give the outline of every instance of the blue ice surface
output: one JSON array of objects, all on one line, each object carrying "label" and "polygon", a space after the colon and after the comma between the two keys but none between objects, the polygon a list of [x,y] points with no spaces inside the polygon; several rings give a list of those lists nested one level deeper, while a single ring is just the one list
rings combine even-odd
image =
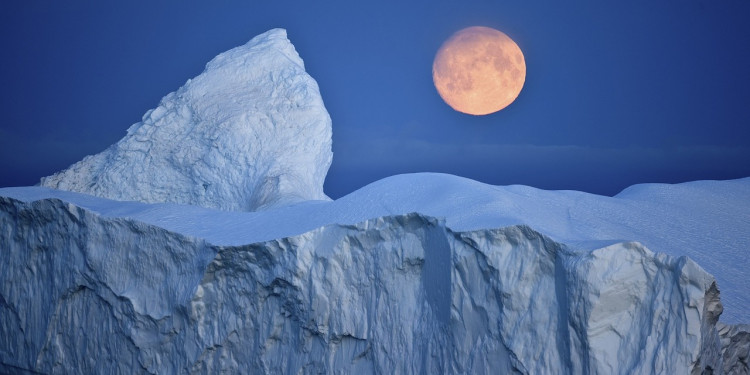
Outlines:
[{"label": "blue ice surface", "polygon": [[614,197],[601,196],[575,191],[548,191],[525,186],[494,186],[447,174],[419,173],[392,176],[373,183],[335,201],[311,201],[260,212],[229,212],[193,206],[116,201],[82,194],[39,187],[0,188],[0,195],[27,202],[51,198],[59,199],[107,217],[123,217],[147,223],[189,236],[202,238],[215,245],[241,245],[297,235],[330,224],[354,224],[371,218],[415,212],[444,219],[448,227],[455,231],[467,231],[523,224],[572,247],[590,249],[621,241],[638,241],[653,251],[691,258],[717,279],[725,309],[721,320],[727,323],[750,323],[750,216],[750,178],[724,181],[698,181],[679,184],[644,184],[631,186]]}]

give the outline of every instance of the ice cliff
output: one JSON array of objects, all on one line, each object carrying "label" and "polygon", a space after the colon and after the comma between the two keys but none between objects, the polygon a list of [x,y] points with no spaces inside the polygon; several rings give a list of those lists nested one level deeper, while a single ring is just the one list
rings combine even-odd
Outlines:
[{"label": "ice cliff", "polygon": [[323,192],[323,183],[332,159],[331,144],[331,121],[320,96],[317,84],[305,71],[303,63],[282,29],[274,29],[254,38],[246,44],[221,54],[208,63],[204,72],[176,91],[164,97],[158,107],[147,112],[141,122],[132,125],[124,138],[101,153],[87,157],[63,171],[42,179],[41,186],[85,193],[117,200],[132,200],[144,202],[170,202],[230,210],[252,210],[302,201],[328,199]]},{"label": "ice cliff", "polygon": [[5,371],[20,368],[46,373],[221,373],[501,373],[548,374],[569,373],[625,374],[636,373],[683,374],[722,369],[722,346],[715,322],[722,310],[714,278],[688,258],[655,254],[636,242],[617,243],[591,251],[575,251],[523,225],[456,233],[439,220],[417,214],[381,217],[352,225],[329,225],[300,235],[239,246],[219,246],[126,218],[106,217],[57,199],[24,202],[5,197],[0,199],[0,240],[4,245],[0,260],[0,328],[0,357]]}]

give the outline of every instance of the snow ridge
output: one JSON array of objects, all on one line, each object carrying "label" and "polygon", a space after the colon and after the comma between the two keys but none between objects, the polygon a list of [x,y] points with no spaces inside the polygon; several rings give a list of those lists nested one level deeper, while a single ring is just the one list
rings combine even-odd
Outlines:
[{"label": "snow ridge", "polygon": [[250,211],[308,200],[328,200],[323,191],[323,183],[332,159],[331,142],[331,120],[325,108],[316,81],[305,72],[303,62],[288,39],[284,29],[273,29],[254,38],[244,45],[220,54],[207,64],[205,71],[174,92],[164,97],[158,107],[147,112],[140,121],[129,128],[125,137],[101,153],[87,157],[65,170],[41,180],[41,186],[84,193],[117,200],[130,200],[150,203],[165,202],[195,205],[225,210]]}]

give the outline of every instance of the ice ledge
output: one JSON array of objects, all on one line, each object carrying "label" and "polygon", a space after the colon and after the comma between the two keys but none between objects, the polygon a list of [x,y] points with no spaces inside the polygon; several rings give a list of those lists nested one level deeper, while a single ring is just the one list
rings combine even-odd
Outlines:
[{"label": "ice ledge", "polygon": [[[722,368],[721,343],[715,326],[720,307],[713,278],[687,258],[655,254],[638,243],[622,243],[589,252],[575,252],[524,225],[464,232],[452,232],[442,220],[414,213],[376,218],[350,225],[329,225],[295,236],[239,246],[216,246],[130,219],[106,218],[57,199],[38,200],[28,203],[0,197],[0,240],[9,244],[0,263],[2,309],[16,313],[0,314],[6,337],[0,344],[1,363],[51,373],[56,363],[85,372],[108,372],[133,367],[156,373],[183,372],[193,369],[295,373],[304,368],[325,372],[479,372],[484,371],[547,373],[559,370],[625,373],[682,373]],[[89,361],[85,358],[108,358],[103,351],[116,354],[113,361]],[[111,327],[103,331],[89,324]]]},{"label": "ice ledge", "polygon": [[353,224],[371,218],[418,211],[426,215],[445,218],[448,227],[461,231],[526,224],[558,241],[579,248],[590,250],[625,241],[636,240],[655,251],[678,257],[687,255],[716,277],[722,289],[722,299],[725,309],[722,319],[725,323],[744,323],[750,321],[750,298],[745,289],[750,260],[745,254],[750,245],[750,221],[744,219],[750,209],[750,178],[724,181],[699,181],[673,185],[662,184],[642,185],[624,197],[606,197],[572,191],[547,191],[524,186],[492,186],[452,175],[422,173],[394,176],[378,181],[336,201],[308,201],[264,212],[225,212],[202,207],[171,204],[146,204],[135,202],[118,202],[87,195],[39,187],[0,188],[0,194],[24,201],[30,201],[54,197],[70,202],[108,217],[128,217],[179,233],[204,239],[216,245],[236,245],[259,242],[301,234],[328,224]]}]

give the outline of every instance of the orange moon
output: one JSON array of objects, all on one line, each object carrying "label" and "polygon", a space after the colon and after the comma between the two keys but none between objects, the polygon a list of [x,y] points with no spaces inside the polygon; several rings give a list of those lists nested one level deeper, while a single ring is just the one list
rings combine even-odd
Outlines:
[{"label": "orange moon", "polygon": [[485,115],[501,110],[513,102],[519,94],[525,82],[526,68],[523,53],[515,42],[502,32],[488,27],[474,26],[458,31],[442,44],[433,62],[433,80],[438,93],[447,104],[457,111],[474,115]]}]

